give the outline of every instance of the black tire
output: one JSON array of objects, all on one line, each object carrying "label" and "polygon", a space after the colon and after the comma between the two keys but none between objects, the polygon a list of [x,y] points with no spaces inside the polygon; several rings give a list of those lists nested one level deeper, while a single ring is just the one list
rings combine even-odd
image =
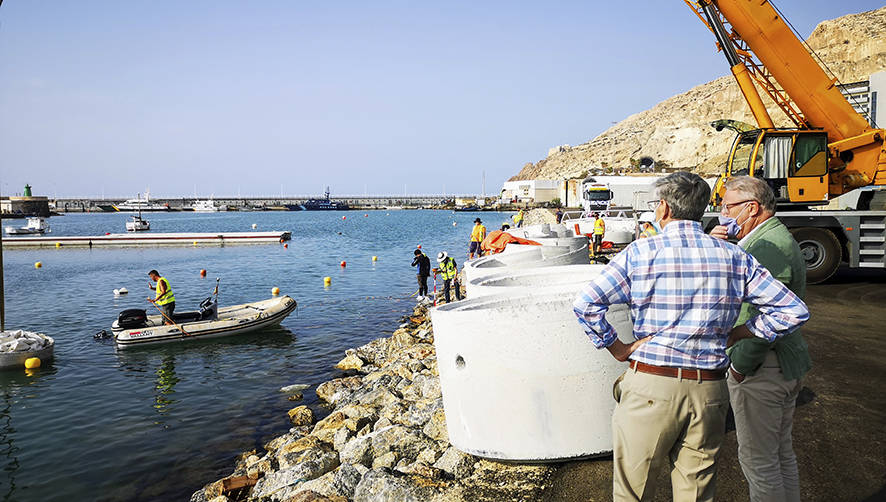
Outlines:
[{"label": "black tire", "polygon": [[803,227],[790,230],[794,238],[798,243],[807,266],[807,284],[815,284],[823,282],[830,278],[838,269],[842,260],[842,248],[839,241],[832,231],[824,228]]}]

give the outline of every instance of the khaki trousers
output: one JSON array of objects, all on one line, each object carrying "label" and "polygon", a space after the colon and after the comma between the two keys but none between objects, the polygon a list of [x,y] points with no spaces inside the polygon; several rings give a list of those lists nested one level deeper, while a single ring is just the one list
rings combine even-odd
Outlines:
[{"label": "khaki trousers", "polygon": [[730,375],[727,382],[732,406],[735,416],[739,463],[748,482],[750,501],[755,502],[800,502],[798,469],[796,457],[792,447],[792,424],[796,400],[801,387],[800,380],[784,380],[774,351],[770,351],[762,367],[739,383]]},{"label": "khaki trousers", "polygon": [[724,435],[729,398],[725,380],[700,381],[659,376],[628,370],[619,386],[621,397],[613,415],[613,501],[646,501],[654,498],[658,473],[667,465],[670,469],[673,501],[713,501],[715,492],[716,462]]}]

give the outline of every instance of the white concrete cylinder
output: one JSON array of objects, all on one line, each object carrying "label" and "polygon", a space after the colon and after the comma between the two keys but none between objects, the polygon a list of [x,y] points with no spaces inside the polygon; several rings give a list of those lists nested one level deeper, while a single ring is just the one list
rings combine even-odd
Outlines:
[{"label": "white concrete cylinder", "polygon": [[[550,461],[604,455],[612,450],[611,415],[615,405],[612,394],[613,383],[628,365],[616,361],[607,350],[596,350],[578,323],[572,309],[575,294],[572,287],[559,291],[546,290],[521,296],[505,295],[484,296],[445,305],[431,310],[438,364],[450,442],[464,452],[487,458],[517,461]],[[626,342],[631,337],[632,325],[627,306],[614,306],[606,316]]]},{"label": "white concrete cylinder", "polygon": [[515,269],[545,267],[590,263],[587,242],[583,246],[574,248],[567,245],[562,246],[546,245],[541,246],[531,245],[508,245],[503,253],[485,256],[474,260],[467,261],[464,266],[465,281],[469,281],[488,274],[501,271],[505,268]]},{"label": "white concrete cylinder", "polygon": [[568,265],[552,267],[528,268],[515,269],[508,267],[502,268],[491,274],[480,276],[466,282],[466,293],[469,298],[506,293],[518,296],[522,294],[535,292],[541,288],[556,288],[561,291],[572,290],[576,295],[583,286],[599,274],[604,265],[592,264]]}]

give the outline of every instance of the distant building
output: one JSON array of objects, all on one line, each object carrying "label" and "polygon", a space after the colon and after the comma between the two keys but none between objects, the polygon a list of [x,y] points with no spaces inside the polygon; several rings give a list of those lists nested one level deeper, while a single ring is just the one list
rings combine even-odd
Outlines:
[{"label": "distant building", "polygon": [[555,198],[560,198],[561,181],[555,180],[522,180],[520,181],[511,181],[505,182],[502,189],[500,198],[503,203],[511,202],[522,203],[539,203],[550,202]]}]

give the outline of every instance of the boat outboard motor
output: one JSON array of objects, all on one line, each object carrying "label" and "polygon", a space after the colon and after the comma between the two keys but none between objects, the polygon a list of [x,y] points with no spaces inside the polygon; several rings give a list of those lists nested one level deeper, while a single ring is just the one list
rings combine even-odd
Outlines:
[{"label": "boat outboard motor", "polygon": [[201,302],[199,306],[200,320],[217,320],[218,314],[217,301],[214,301],[212,297],[208,297]]},{"label": "boat outboard motor", "polygon": [[125,329],[141,328],[147,326],[147,315],[145,309],[128,309],[121,312],[118,317],[118,327]]}]

